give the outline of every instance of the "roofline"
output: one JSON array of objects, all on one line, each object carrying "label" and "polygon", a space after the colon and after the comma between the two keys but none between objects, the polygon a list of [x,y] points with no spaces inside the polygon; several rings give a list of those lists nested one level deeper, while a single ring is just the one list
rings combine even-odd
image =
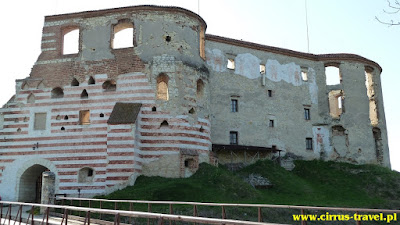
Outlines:
[{"label": "roofline", "polygon": [[87,18],[101,16],[107,14],[135,11],[145,11],[143,10],[152,11],[158,11],[177,12],[182,13],[199,20],[203,24],[206,30],[207,25],[203,18],[197,14],[189,10],[180,7],[170,6],[145,5],[140,5],[138,6],[131,6],[116,8],[105,9],[99,10],[94,10],[78,12],[62,14],[45,16],[45,21],[59,20],[64,19],[69,19],[79,17],[83,17]]},{"label": "roofline", "polygon": [[274,53],[294,57],[301,58],[314,61],[325,61],[329,62],[334,61],[355,61],[366,64],[376,67],[380,70],[380,73],[382,73],[382,68],[379,64],[374,61],[368,59],[358,55],[345,53],[329,54],[318,54],[320,55],[315,54],[300,52],[292,50],[254,43],[235,39],[228,38],[210,34],[206,34],[206,41],[213,41],[242,47]]}]

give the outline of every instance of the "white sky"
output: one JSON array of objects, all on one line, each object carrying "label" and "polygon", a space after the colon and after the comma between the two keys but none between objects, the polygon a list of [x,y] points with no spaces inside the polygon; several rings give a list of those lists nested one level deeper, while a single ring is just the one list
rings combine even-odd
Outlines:
[{"label": "white sky", "polygon": [[[3,1],[0,6],[0,25],[2,30],[0,36],[1,49],[0,72],[1,79],[0,86],[0,104],[4,104],[15,92],[15,79],[21,79],[29,76],[30,70],[40,53],[40,45],[44,16],[64,13],[147,4],[179,6],[199,14],[208,24],[206,33],[299,51],[307,52],[307,40],[305,20],[305,0],[200,0],[199,5],[197,0],[105,0],[71,0],[67,1],[55,0],[21,0],[19,1]],[[388,8],[386,0],[307,0],[310,43],[310,52],[315,54],[332,53],[350,53],[357,54],[377,62],[383,67],[382,82],[392,168],[400,171],[400,137],[398,129],[400,128],[400,104],[398,91],[400,83],[399,69],[400,47],[398,43],[400,36],[400,26],[391,27],[381,24],[375,20],[375,16],[385,19],[390,18],[381,11]],[[400,14],[391,16],[400,20]]]}]

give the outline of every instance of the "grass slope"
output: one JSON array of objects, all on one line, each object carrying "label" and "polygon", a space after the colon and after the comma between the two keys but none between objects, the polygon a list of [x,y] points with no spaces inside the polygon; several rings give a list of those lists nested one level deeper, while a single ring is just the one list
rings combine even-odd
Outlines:
[{"label": "grass slope", "polygon": [[[199,170],[192,177],[175,179],[168,178],[139,176],[135,185],[113,193],[107,196],[103,196],[99,198],[116,199],[165,200],[184,201],[217,202],[256,203],[302,205],[327,206],[357,207],[396,208],[400,202],[400,173],[379,166],[369,165],[355,165],[346,163],[316,161],[295,161],[296,166],[293,171],[287,171],[271,161],[260,161],[241,170],[233,173],[222,167],[217,168],[207,164],[201,164]],[[242,179],[252,173],[260,174],[268,179],[274,184],[273,188],[258,190],[243,181]]]}]

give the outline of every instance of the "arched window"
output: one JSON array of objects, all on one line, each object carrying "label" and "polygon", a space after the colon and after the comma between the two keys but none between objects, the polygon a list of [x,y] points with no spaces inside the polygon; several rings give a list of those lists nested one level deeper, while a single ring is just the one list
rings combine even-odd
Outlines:
[{"label": "arched window", "polygon": [[91,75],[88,81],[89,86],[90,85],[94,85],[95,84],[95,80]]},{"label": "arched window", "polygon": [[112,80],[107,80],[102,84],[102,88],[106,91],[115,91],[116,89],[116,84],[115,80],[114,80],[110,79]]},{"label": "arched window", "polygon": [[35,97],[32,93],[30,94],[29,95],[27,99],[27,103],[34,103],[35,101]]},{"label": "arched window", "polygon": [[79,52],[79,28],[75,27],[70,27],[63,30],[63,50],[62,52],[64,55],[69,54],[75,54]]},{"label": "arched window", "polygon": [[64,93],[62,88],[58,87],[54,88],[51,92],[51,98],[62,98],[64,97]]},{"label": "arched window", "polygon": [[82,98],[80,99],[87,99],[88,98],[88,94],[85,88],[82,92],[80,97]]},{"label": "arched window", "polygon": [[79,81],[75,78],[74,77],[71,83],[71,86],[79,86]]},{"label": "arched window", "polygon": [[133,23],[126,19],[122,20],[121,20],[114,26],[113,33],[113,38],[111,42],[111,46],[113,49],[126,48],[133,47],[134,45],[134,30]]},{"label": "arched window", "polygon": [[169,126],[169,124],[165,119],[160,125],[161,128],[168,128]]},{"label": "arched window", "polygon": [[197,82],[197,97],[199,98],[203,97],[204,91],[204,84],[202,80],[200,79],[198,79]]},{"label": "arched window", "polygon": [[157,99],[164,100],[169,100],[168,87],[168,80],[169,80],[168,76],[162,73],[157,78]]}]

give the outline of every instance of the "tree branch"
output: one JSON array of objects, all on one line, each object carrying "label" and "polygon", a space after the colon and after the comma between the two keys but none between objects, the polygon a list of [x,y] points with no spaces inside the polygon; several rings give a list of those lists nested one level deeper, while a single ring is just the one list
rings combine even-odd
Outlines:
[{"label": "tree branch", "polygon": [[[387,0],[388,6],[392,11],[388,11],[384,9],[383,10],[384,13],[389,14],[396,14],[400,12],[400,2],[398,0],[394,0],[394,6],[390,0]],[[400,25],[400,21],[395,22],[392,20],[390,20],[390,22],[380,20],[376,15],[375,18],[378,22],[391,26],[396,25]]]}]

